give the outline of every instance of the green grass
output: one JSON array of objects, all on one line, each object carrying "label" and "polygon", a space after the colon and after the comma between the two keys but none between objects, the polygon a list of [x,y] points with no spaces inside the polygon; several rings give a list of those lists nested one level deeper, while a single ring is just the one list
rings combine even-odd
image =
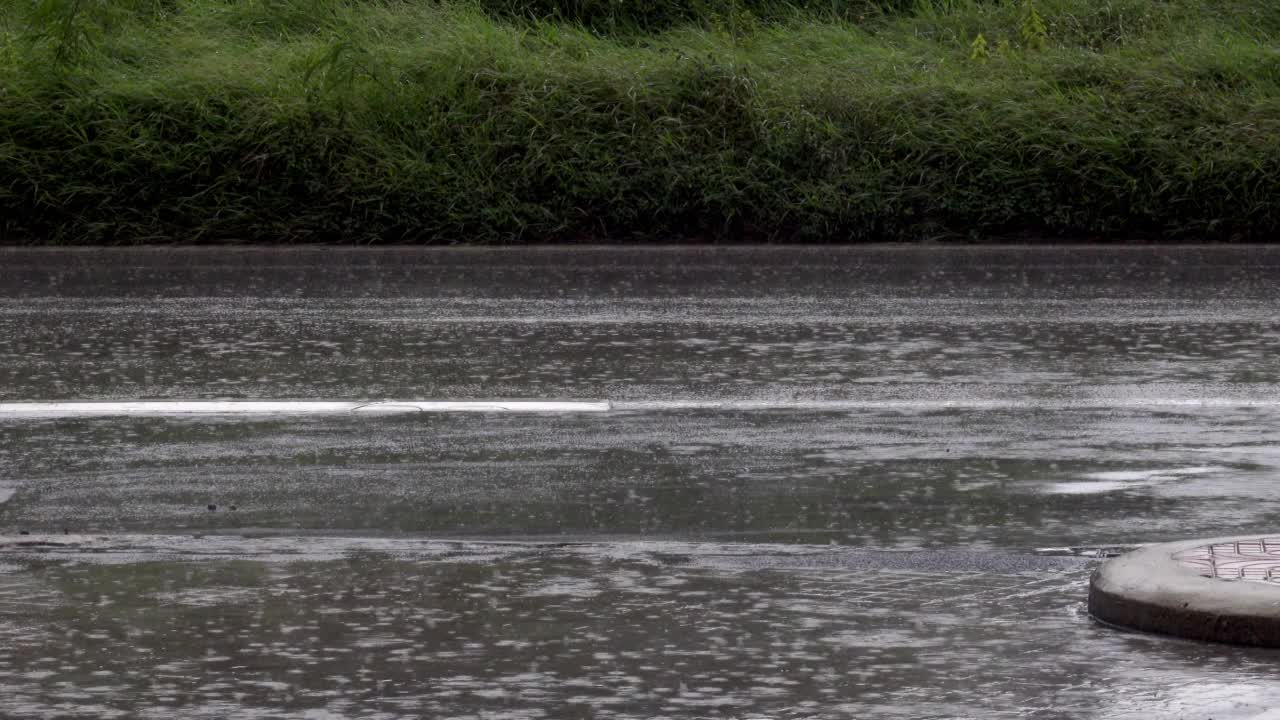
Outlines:
[{"label": "green grass", "polygon": [[1280,4],[1246,0],[965,0],[876,3],[858,0],[194,0],[0,0],[0,241],[14,243],[265,242],[509,242],[673,240],[865,241],[1003,237],[1097,239],[1269,240],[1280,225]]}]

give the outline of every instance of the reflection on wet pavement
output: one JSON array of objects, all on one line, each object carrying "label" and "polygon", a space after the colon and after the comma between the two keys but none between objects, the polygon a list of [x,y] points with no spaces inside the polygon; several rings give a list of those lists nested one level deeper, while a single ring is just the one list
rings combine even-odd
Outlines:
[{"label": "reflection on wet pavement", "polygon": [[1081,600],[1088,570],[1027,574],[794,569],[744,570],[634,556],[622,559],[542,549],[492,558],[415,562],[384,553],[357,552],[342,560],[271,563],[219,560],[114,565],[39,563],[26,572],[0,577],[5,645],[0,651],[0,712],[8,716],[253,718],[318,717],[591,717],[614,718],[695,717],[850,718],[873,717],[1026,717],[1031,709],[1056,717],[1204,717],[1220,708],[1225,693],[1187,693],[1184,684],[1253,689],[1231,694],[1235,712],[1212,717],[1250,717],[1280,701],[1274,671],[1277,654],[1159,640],[1102,629],[1084,618]]},{"label": "reflection on wet pavement", "polygon": [[1231,394],[1235,385],[1280,382],[1280,322],[1271,303],[1172,302],[1155,308],[1105,300],[1082,305],[974,304],[945,299],[867,301],[843,298],[812,304],[797,299],[712,301],[690,298],[662,311],[659,318],[628,300],[609,301],[601,312],[562,302],[541,310],[522,301],[461,308],[456,300],[143,300],[108,301],[92,298],[40,303],[25,299],[0,300],[0,400],[111,398],[602,398],[624,400],[711,398],[899,398],[928,392],[930,397],[1069,395],[1076,385],[1101,386],[1098,392],[1133,393],[1146,384],[1194,385],[1213,394]]},{"label": "reflection on wet pavement", "polygon": [[1083,617],[1084,587],[1096,556],[1148,541],[1276,530],[1280,492],[1280,248],[742,249],[738,250],[304,251],[0,251],[0,401],[125,399],[610,399],[615,410],[589,416],[470,416],[0,419],[0,717],[29,718],[948,718],[1275,718],[1278,654],[1112,632]]},{"label": "reflection on wet pavement", "polygon": [[1272,396],[1280,373],[1280,321],[1275,313],[1280,252],[1273,248],[915,248],[847,248],[459,251],[146,251],[142,252],[0,251],[0,400],[90,398],[394,398],[593,397],[621,400],[736,398],[743,399],[1009,395],[1023,397],[1074,392],[1081,384],[1121,393],[1179,392],[1202,396],[1240,393],[1239,383]]},{"label": "reflection on wet pavement", "polygon": [[1009,408],[987,410],[807,412],[631,412],[551,417],[498,415],[258,419],[147,418],[0,421],[0,473],[17,487],[0,507],[0,526],[37,532],[307,530],[352,535],[402,532],[478,536],[689,536],[908,548],[974,547],[1027,550],[1048,545],[1127,544],[1236,532],[1266,532],[1278,520],[1280,408],[1086,409]]}]

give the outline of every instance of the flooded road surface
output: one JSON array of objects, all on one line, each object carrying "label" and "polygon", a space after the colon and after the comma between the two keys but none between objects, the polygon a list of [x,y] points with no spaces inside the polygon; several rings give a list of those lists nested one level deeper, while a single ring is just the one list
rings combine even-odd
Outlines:
[{"label": "flooded road surface", "polygon": [[354,413],[115,417],[0,416],[0,717],[385,718],[915,718],[928,717],[1273,718],[1280,699],[1280,653],[1187,643],[1101,629],[1082,614],[1093,556],[1152,541],[1277,530],[1280,506],[1280,249],[1227,248],[584,250],[0,251],[0,402],[149,401],[608,400],[604,412]]}]

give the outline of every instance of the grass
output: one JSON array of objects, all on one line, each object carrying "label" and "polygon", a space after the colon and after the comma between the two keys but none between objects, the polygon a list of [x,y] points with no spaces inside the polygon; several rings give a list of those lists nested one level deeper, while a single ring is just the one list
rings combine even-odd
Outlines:
[{"label": "grass", "polygon": [[1280,4],[1241,0],[900,0],[885,4],[861,0],[394,0],[0,0],[0,243],[271,242],[508,242],[674,240],[862,241],[1010,237],[1113,239],[1269,240],[1280,225]]}]

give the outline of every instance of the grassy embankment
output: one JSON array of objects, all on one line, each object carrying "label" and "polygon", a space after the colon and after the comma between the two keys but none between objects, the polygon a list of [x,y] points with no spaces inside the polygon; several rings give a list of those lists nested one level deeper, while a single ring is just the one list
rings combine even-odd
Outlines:
[{"label": "grassy embankment", "polygon": [[665,239],[847,241],[1012,236],[1266,240],[1280,228],[1280,3],[1252,0],[895,0],[525,0],[0,0],[0,241],[45,243],[265,241],[448,242]]}]

